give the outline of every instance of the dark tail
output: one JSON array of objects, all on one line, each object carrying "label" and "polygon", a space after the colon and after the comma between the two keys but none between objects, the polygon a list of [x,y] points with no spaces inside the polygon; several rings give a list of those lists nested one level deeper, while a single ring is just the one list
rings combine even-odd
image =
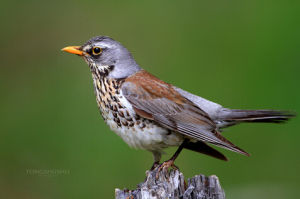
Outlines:
[{"label": "dark tail", "polygon": [[265,110],[248,110],[230,109],[226,109],[222,114],[219,119],[228,122],[237,122],[235,123],[244,122],[255,122],[274,123],[281,123],[285,122],[291,118],[296,116],[296,114],[288,111]]},{"label": "dark tail", "polygon": [[197,152],[205,154],[218,159],[226,161],[228,160],[224,155],[215,149],[211,147],[205,143],[201,141],[197,141],[199,142],[190,142],[184,143],[184,148]]}]

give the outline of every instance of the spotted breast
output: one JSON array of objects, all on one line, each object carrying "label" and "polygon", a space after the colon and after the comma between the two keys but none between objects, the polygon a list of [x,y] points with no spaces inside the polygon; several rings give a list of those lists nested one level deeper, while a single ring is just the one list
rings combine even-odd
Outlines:
[{"label": "spotted breast", "polygon": [[119,79],[109,78],[107,74],[110,67],[105,67],[104,73],[99,70],[92,71],[93,82],[95,91],[96,99],[99,109],[104,120],[110,128],[126,142],[130,147],[145,149],[151,151],[160,151],[169,146],[178,146],[182,142],[183,138],[176,133],[172,133],[168,130],[162,127],[153,121],[139,116],[135,111],[132,106],[123,95],[122,92],[121,87],[124,82],[124,79]]}]

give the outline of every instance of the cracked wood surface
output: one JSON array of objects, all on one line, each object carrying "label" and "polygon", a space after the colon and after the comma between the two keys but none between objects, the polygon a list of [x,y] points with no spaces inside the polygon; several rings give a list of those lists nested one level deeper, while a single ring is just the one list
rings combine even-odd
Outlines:
[{"label": "cracked wood surface", "polygon": [[218,177],[214,175],[208,177],[201,174],[197,175],[192,178],[188,179],[187,184],[185,183],[183,174],[178,170],[163,170],[158,174],[158,178],[156,180],[156,175],[157,171],[156,170],[152,171],[146,171],[146,181],[139,184],[135,190],[122,189],[124,190],[115,189],[115,198],[118,199],[182,199],[225,199],[225,194],[223,190],[220,185]]}]

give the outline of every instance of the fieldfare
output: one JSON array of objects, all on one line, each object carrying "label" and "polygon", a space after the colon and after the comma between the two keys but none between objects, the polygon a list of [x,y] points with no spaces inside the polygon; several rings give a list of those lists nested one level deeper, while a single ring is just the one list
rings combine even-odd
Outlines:
[{"label": "fieldfare", "polygon": [[71,46],[61,49],[64,51],[81,56],[87,63],[91,71],[97,104],[103,118],[107,125],[131,147],[143,149],[147,150],[153,153],[154,159],[153,169],[159,164],[163,149],[172,146],[179,146],[176,152],[170,159],[159,166],[159,169],[172,166],[176,158],[183,148],[198,152],[223,160],[228,160],[225,156],[208,144],[214,145],[248,156],[249,154],[229,141],[220,133],[222,128],[227,127],[244,122],[257,122],[280,123],[286,121],[295,115],[287,111],[265,110],[245,110],[225,108],[218,104],[192,94],[186,91],[165,82],[144,70],[138,65],[128,50],[118,42],[106,36],[98,36],[91,39],[81,46]]}]

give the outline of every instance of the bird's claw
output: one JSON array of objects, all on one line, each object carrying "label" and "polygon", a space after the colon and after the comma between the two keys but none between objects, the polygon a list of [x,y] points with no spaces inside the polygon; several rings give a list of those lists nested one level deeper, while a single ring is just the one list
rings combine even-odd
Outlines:
[{"label": "bird's claw", "polygon": [[152,171],[156,169],[156,168],[160,166],[159,161],[155,161],[150,169],[150,171]]},{"label": "bird's claw", "polygon": [[159,177],[160,170],[161,172],[163,169],[167,169],[166,170],[170,168],[171,167],[175,170],[179,170],[179,168],[174,164],[174,160],[169,160],[167,161],[166,161],[159,165],[156,169],[157,169],[156,178],[157,180]]}]

